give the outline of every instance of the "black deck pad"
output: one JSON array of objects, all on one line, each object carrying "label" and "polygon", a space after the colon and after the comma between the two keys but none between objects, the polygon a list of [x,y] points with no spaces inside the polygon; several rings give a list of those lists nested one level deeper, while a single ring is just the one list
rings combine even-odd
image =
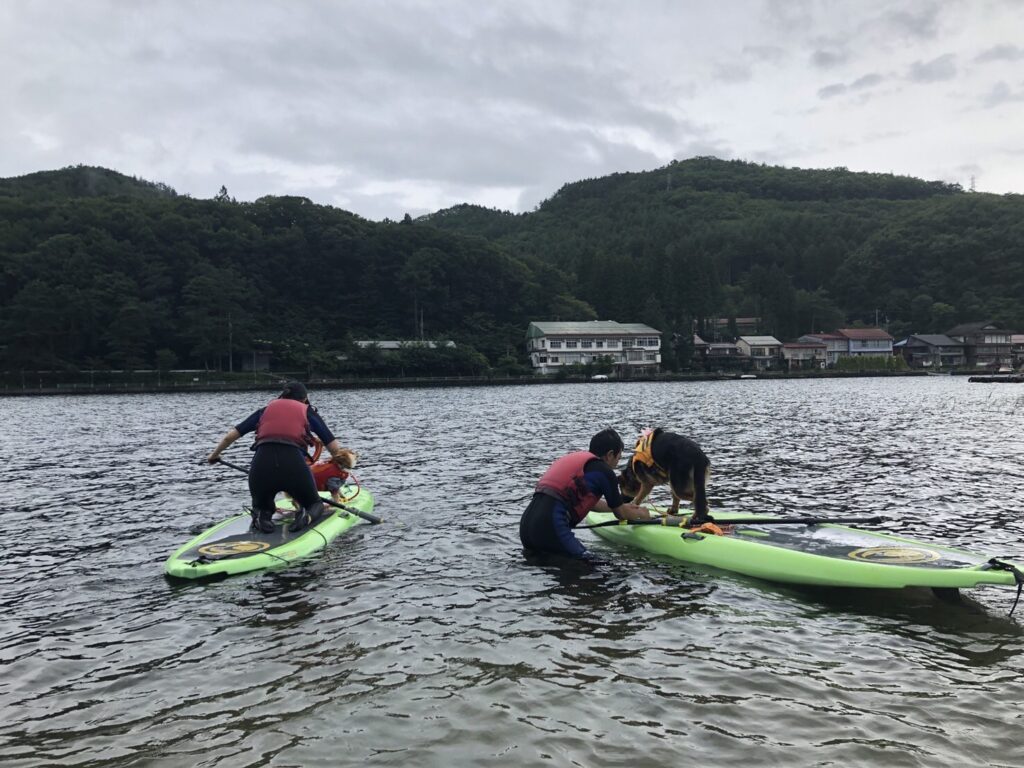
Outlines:
[{"label": "black deck pad", "polygon": [[[250,516],[244,516],[234,520],[208,538],[203,540],[180,555],[181,559],[199,559],[211,561],[250,556],[271,551],[311,531],[316,527],[308,528],[293,534],[286,529],[291,520],[275,521],[274,532],[266,533],[252,529]],[[326,514],[318,523],[327,519]]]},{"label": "black deck pad", "polygon": [[[943,569],[968,567],[986,563],[987,557],[966,552],[957,552],[923,542],[895,540],[866,531],[825,525],[809,526],[787,526],[742,524],[736,527],[735,534],[744,539],[743,531],[752,531],[750,541],[821,556],[881,564]],[[728,526],[728,520],[724,519],[719,524]]]}]

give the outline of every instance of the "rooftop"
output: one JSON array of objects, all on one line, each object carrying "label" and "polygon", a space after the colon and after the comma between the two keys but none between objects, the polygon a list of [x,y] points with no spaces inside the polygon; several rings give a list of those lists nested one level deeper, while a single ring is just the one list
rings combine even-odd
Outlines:
[{"label": "rooftop", "polygon": [[991,321],[980,321],[960,324],[947,331],[945,335],[950,336],[961,336],[973,334],[985,330],[1002,330]]},{"label": "rooftop", "polygon": [[611,335],[638,334],[661,335],[659,331],[647,325],[638,323],[620,323],[616,321],[595,321],[536,321],[530,323],[527,332],[527,336],[550,335]]},{"label": "rooftop", "polygon": [[861,341],[864,340],[887,340],[892,341],[893,337],[885,331],[879,328],[848,328],[846,329],[838,329],[836,333],[848,339]]},{"label": "rooftop", "polygon": [[774,345],[778,346],[782,344],[779,340],[772,336],[740,336],[739,339],[752,346],[761,346]]},{"label": "rooftop", "polygon": [[809,333],[801,335],[801,338],[812,337],[824,340],[845,340],[847,338],[836,333]]},{"label": "rooftop", "polygon": [[920,340],[926,344],[934,346],[963,346],[963,343],[955,340],[944,334],[913,334],[906,340],[915,339]]}]

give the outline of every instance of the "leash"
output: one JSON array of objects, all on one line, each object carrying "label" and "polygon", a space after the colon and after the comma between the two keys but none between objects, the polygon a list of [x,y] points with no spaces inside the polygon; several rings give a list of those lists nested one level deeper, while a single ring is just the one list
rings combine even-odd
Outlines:
[{"label": "leash", "polygon": [[1022,589],[1024,589],[1024,573],[1018,568],[1012,564],[1001,559],[993,557],[986,564],[983,569],[988,570],[1008,571],[1013,574],[1017,589],[1015,600],[1008,615],[1012,616],[1020,600]]}]

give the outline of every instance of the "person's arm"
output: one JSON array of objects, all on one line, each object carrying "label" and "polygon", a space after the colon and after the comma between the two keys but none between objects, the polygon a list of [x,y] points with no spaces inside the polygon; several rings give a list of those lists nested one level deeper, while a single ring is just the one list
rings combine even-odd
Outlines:
[{"label": "person's arm", "polygon": [[599,469],[599,479],[596,479],[595,489],[602,495],[592,509],[602,512],[612,512],[619,520],[645,520],[650,519],[650,513],[647,508],[624,501],[620,492],[617,479],[613,471],[605,465],[601,465]]},{"label": "person's arm", "polygon": [[613,509],[604,499],[600,499],[593,509],[600,512],[612,512],[619,520],[646,520],[651,519],[650,513],[648,509],[642,506],[624,502]]},{"label": "person's arm", "polygon": [[319,437],[335,461],[341,466],[351,468],[355,466],[356,454],[348,449],[342,447],[339,442],[333,435],[320,415],[314,410],[310,408],[307,414],[310,430]]},{"label": "person's arm", "polygon": [[222,438],[213,451],[209,455],[206,460],[209,464],[216,464],[219,460],[220,454],[242,436],[237,427],[232,427]]},{"label": "person's arm", "polygon": [[213,464],[219,460],[220,454],[236,441],[242,436],[256,429],[264,409],[262,408],[255,411],[243,421],[228,431],[209,455],[206,460],[208,463]]}]

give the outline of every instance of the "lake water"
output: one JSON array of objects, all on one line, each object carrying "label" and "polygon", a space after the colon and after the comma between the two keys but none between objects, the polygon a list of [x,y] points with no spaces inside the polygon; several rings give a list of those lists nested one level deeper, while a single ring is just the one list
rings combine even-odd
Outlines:
[{"label": "lake water", "polygon": [[[712,459],[711,511],[887,515],[886,529],[1006,556],[1024,554],[1024,386],[969,384],[965,378],[924,378],[549,385],[527,387],[313,392],[312,399],[338,436],[362,455],[359,478],[375,495],[383,526],[358,526],[311,561],[283,570],[182,587],[164,580],[162,560],[191,534],[247,504],[245,479],[231,470],[197,465],[224,431],[266,400],[258,393],[0,399],[4,554],[0,562],[0,763],[6,766],[491,765],[756,765],[1019,766],[1024,764],[1024,607],[1007,619],[1014,590],[984,587],[959,606],[938,601],[927,591],[868,593],[793,589],[614,548],[587,531],[580,538],[610,562],[592,570],[537,566],[522,559],[517,521],[539,473],[563,452],[585,448],[592,432],[614,425],[629,443],[643,427],[661,425],[695,438]],[[227,455],[247,462],[248,437]]]}]

